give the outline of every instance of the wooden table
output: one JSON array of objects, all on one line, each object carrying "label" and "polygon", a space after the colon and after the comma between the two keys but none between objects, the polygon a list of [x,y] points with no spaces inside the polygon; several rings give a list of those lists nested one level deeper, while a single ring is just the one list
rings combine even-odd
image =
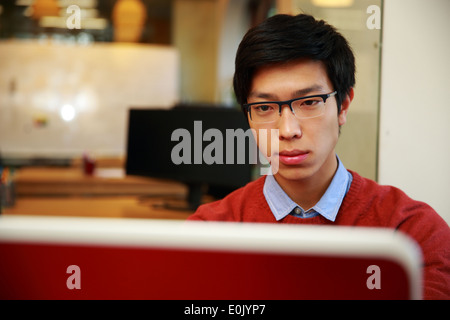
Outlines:
[{"label": "wooden table", "polygon": [[185,211],[181,210],[167,209],[162,206],[167,199],[161,197],[149,198],[133,196],[97,196],[93,197],[87,196],[49,197],[37,196],[39,197],[18,197],[14,206],[9,208],[3,208],[2,214],[57,216],[101,217],[130,218],[169,219],[185,220],[194,211]]},{"label": "wooden table", "polygon": [[16,191],[16,204],[9,208],[3,208],[2,214],[40,215],[63,216],[104,217],[142,218],[159,219],[185,219],[194,212],[163,207],[167,203],[181,207],[187,194],[187,187],[181,183],[166,180],[126,176],[121,168],[111,168],[97,169],[92,176],[85,175],[81,169],[76,167],[63,168],[57,167],[27,167],[18,170],[15,177]]},{"label": "wooden table", "polygon": [[175,195],[186,194],[187,190],[185,185],[173,181],[133,176],[127,176],[122,168],[100,168],[96,169],[93,175],[85,175],[81,168],[75,167],[62,168],[60,167],[24,167],[17,171],[15,176],[16,188],[16,192],[18,196],[33,196],[40,195],[44,196],[67,195],[164,195],[172,194]]}]

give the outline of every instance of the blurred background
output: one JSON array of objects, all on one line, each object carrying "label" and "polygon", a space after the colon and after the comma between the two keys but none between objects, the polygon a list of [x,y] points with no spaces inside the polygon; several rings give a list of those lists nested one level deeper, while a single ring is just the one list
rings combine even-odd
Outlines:
[{"label": "blurred background", "polygon": [[72,165],[88,154],[96,159],[107,159],[120,169],[126,159],[126,147],[128,112],[130,108],[170,108],[178,104],[218,105],[237,109],[232,88],[235,52],[242,37],[250,27],[277,13],[309,13],[334,25],[348,39],[355,52],[357,67],[357,80],[354,99],[336,151],[346,167],[383,184],[390,184],[402,188],[410,197],[430,203],[449,223],[450,219],[450,170],[449,125],[450,114],[448,101],[450,41],[448,36],[450,1],[362,0],[1,0],[0,5],[0,155],[4,167],[19,168],[40,165]]}]

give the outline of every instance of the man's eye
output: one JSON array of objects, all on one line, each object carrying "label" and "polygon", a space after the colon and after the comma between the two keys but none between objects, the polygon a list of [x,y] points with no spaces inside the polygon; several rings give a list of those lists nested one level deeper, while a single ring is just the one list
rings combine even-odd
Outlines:
[{"label": "man's eye", "polygon": [[319,105],[321,103],[322,103],[324,102],[320,99],[307,99],[309,100],[304,100],[302,101],[302,105],[307,106],[307,107]]},{"label": "man's eye", "polygon": [[273,107],[269,105],[256,105],[255,107],[256,111],[265,112],[273,110]]}]

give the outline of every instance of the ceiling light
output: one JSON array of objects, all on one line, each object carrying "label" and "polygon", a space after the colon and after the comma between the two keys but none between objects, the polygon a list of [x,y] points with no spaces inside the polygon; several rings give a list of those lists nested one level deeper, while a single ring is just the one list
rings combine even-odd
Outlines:
[{"label": "ceiling light", "polygon": [[33,10],[32,17],[38,19],[44,16],[58,16],[59,14],[59,6],[57,1],[55,0],[36,0],[31,7]]},{"label": "ceiling light", "polygon": [[320,7],[335,8],[345,7],[349,7],[353,5],[354,0],[312,0],[313,5]]},{"label": "ceiling light", "polygon": [[75,108],[71,105],[70,104],[66,104],[61,108],[60,113],[61,117],[64,121],[69,122],[73,120],[75,118],[76,112]]}]

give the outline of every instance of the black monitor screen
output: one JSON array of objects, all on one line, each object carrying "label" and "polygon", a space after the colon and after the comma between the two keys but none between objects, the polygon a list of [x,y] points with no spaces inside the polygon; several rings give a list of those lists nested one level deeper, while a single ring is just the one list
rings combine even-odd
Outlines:
[{"label": "black monitor screen", "polygon": [[242,186],[250,181],[252,164],[250,160],[250,155],[254,150],[254,140],[250,133],[249,127],[246,119],[240,110],[220,107],[187,107],[183,106],[167,110],[155,109],[130,109],[129,116],[126,170],[128,175],[134,175],[178,180],[192,186],[207,185],[211,187],[223,187],[232,190]]}]

